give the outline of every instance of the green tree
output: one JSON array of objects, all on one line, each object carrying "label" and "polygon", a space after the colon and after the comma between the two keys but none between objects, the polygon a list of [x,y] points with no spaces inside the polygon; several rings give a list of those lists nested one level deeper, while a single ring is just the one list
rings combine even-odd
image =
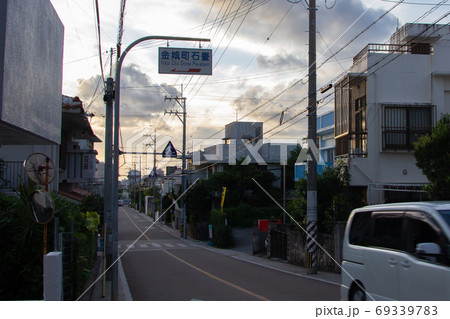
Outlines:
[{"label": "green tree", "polygon": [[235,165],[224,167],[224,171],[213,174],[209,179],[199,181],[186,195],[188,217],[192,225],[209,220],[211,209],[220,207],[221,195],[224,187],[226,187],[226,193],[224,207],[237,207],[242,204],[247,204],[254,207],[272,207],[275,205],[272,201],[259,187],[253,180],[254,179],[275,198],[280,198],[280,190],[276,188],[272,185],[276,178],[272,173],[266,170],[264,166],[260,166],[255,164],[242,165],[242,160]]},{"label": "green tree", "polygon": [[244,203],[261,207],[264,206],[274,206],[274,204],[270,198],[263,192],[253,179],[254,179],[268,192],[275,198],[279,198],[280,190],[275,188],[272,184],[276,179],[275,175],[265,169],[266,167],[255,164],[241,165],[244,160],[239,160],[236,165],[225,166],[223,171],[215,174],[208,180],[208,184],[211,190],[216,192],[221,193],[223,187],[227,187],[224,207],[234,207]]},{"label": "green tree", "polygon": [[[352,209],[364,205],[363,200],[361,195],[351,189],[349,186],[350,177],[347,166],[341,161],[338,161],[334,168],[325,168],[322,173],[317,176],[317,202],[318,224],[319,232],[328,233],[332,231],[336,221],[345,221]],[[288,205],[288,209],[293,219],[303,227],[306,228],[307,194],[307,178],[302,178],[296,182],[294,199]]]},{"label": "green tree", "polygon": [[431,183],[425,186],[425,190],[430,199],[437,200],[446,200],[450,199],[450,114],[444,114],[438,122],[436,126],[432,129],[431,133],[420,137],[414,145],[415,150],[414,155],[416,159],[416,165],[419,167],[430,182]]}]

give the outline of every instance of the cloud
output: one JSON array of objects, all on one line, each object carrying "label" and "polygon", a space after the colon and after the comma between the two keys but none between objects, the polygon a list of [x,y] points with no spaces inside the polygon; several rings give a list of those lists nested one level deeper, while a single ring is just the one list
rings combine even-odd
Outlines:
[{"label": "cloud", "polygon": [[[257,55],[256,61],[260,67],[276,69],[285,66],[290,67],[294,65],[300,67],[307,65],[308,52],[308,11],[302,2],[293,5],[286,1],[272,1],[259,6],[266,1],[255,2],[233,41],[241,46],[241,51],[253,50],[253,54]],[[349,0],[345,1],[337,1],[335,6],[331,9],[327,9],[322,4],[317,11],[317,28],[321,35],[317,37],[317,48],[318,56],[325,51],[324,58],[339,50],[360,32],[381,16],[384,11],[380,9],[368,9],[363,0]],[[367,32],[356,40],[343,51],[342,55],[354,55],[369,42],[378,42],[387,40],[395,29],[396,23],[396,17],[389,14],[376,24]],[[213,45],[225,46],[232,37],[250,7],[250,2],[241,7],[242,14],[233,23],[228,30],[229,23],[222,26],[221,33],[227,31],[226,41],[220,42],[220,31],[212,41]],[[211,11],[209,21],[217,17],[223,17],[228,4],[233,2],[215,1]],[[211,2],[203,0],[200,3],[206,12],[211,8]],[[236,2],[233,8],[226,12],[230,13],[237,9],[240,2]],[[347,30],[360,16],[360,18],[347,32]],[[214,28],[219,29],[220,24],[216,24]],[[231,21],[231,14],[226,21]],[[264,52],[257,52],[260,48]],[[241,45],[247,43],[246,47]],[[331,52],[327,50],[331,47]]]},{"label": "cloud", "polygon": [[[180,95],[176,88],[164,83],[160,85],[153,83],[147,75],[136,65],[131,64],[123,67],[121,75],[120,127],[121,129],[121,137],[124,144],[138,134],[147,134],[153,132],[156,128],[159,134],[171,134],[173,130],[173,125],[167,125],[170,118],[162,116],[165,108],[169,109],[173,106],[165,101],[165,97],[175,97]],[[85,79],[78,79],[77,94],[83,102],[85,110],[94,113],[93,127],[100,138],[104,133],[104,126],[105,104],[103,100],[103,93],[102,78],[98,75]],[[99,145],[96,148],[101,150],[104,147]]]},{"label": "cloud", "polygon": [[[165,97],[170,96],[175,97],[181,95],[175,87],[164,84],[159,85],[151,82],[150,78],[142,71],[141,71],[137,65],[131,64],[122,68],[121,77],[121,92],[120,109],[121,125],[126,127],[135,123],[151,121],[155,119],[163,110]],[[96,92],[97,98],[94,103],[92,103],[90,110],[97,113],[104,114],[105,105],[102,99],[98,99],[103,93],[103,89],[100,76],[95,76],[88,79],[82,79],[78,80],[77,94],[84,102],[85,107],[91,103],[93,92]]]},{"label": "cloud", "polygon": [[261,68],[275,69],[286,68],[302,67],[306,67],[305,60],[293,54],[289,54],[284,52],[269,57],[261,55],[257,56],[256,60],[258,64]]}]

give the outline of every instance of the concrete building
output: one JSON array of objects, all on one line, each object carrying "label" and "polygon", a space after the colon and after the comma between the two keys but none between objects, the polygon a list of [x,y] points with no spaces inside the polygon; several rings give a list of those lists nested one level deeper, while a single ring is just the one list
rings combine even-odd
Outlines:
[{"label": "concrete building", "polygon": [[342,158],[347,162],[351,179],[351,185],[360,188],[366,194],[368,203],[376,203],[424,199],[424,194],[420,189],[428,181],[417,167],[413,152],[413,143],[422,135],[430,132],[432,127],[443,113],[450,113],[450,66],[448,59],[450,52],[450,25],[406,24],[394,33],[387,44],[369,44],[355,56],[350,72],[335,84],[335,122],[336,158]]},{"label": "concrete building", "polygon": [[[31,154],[37,152],[43,153],[52,159],[56,167],[59,163],[59,147],[61,135],[61,105],[64,28],[57,14],[49,0],[26,0],[20,1],[6,0],[0,2],[0,147],[0,157],[4,163],[2,171],[3,186],[12,188],[16,187],[21,179],[25,180],[24,172],[20,165]],[[57,189],[59,181],[57,176],[50,188]]]},{"label": "concrete building", "polygon": [[[281,188],[282,174],[282,166],[286,164],[291,151],[297,147],[297,139],[275,139],[265,140],[263,137],[263,122],[233,122],[225,125],[225,136],[222,140],[218,139],[214,139],[203,141],[204,150],[196,150],[187,156],[188,164],[189,177],[192,181],[198,178],[208,178],[214,173],[223,171],[224,167],[230,165],[241,165],[258,164],[261,168],[271,172],[278,178],[274,185]],[[197,144],[198,149],[203,145]]]},{"label": "concrete building", "polygon": [[94,143],[102,142],[94,133],[90,125],[89,118],[84,110],[82,101],[77,97],[73,97],[63,96],[62,107],[62,125],[61,136],[60,159],[59,163],[60,171],[60,191],[69,196],[74,195],[76,200],[83,197],[76,194],[86,195],[86,192],[102,194],[103,181],[96,178],[97,161],[96,156],[98,154],[94,147]]}]

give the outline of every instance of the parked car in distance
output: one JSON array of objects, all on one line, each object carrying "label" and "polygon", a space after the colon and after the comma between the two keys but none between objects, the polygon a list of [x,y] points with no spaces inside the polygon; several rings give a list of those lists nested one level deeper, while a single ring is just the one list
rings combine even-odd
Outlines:
[{"label": "parked car in distance", "polygon": [[121,200],[118,200],[118,206],[123,206],[123,200],[119,199]]},{"label": "parked car in distance", "polygon": [[350,215],[347,224],[343,244],[343,257],[341,277],[341,300],[450,300],[450,201],[446,202],[420,202],[389,204],[368,206],[354,210]]}]

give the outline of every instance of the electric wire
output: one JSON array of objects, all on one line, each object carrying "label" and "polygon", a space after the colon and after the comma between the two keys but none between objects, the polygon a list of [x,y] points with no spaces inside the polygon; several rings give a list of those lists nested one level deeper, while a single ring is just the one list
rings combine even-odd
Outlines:
[{"label": "electric wire", "polygon": [[[402,45],[407,46],[414,42],[414,41],[425,33],[434,26],[440,21],[450,15],[450,11],[442,16],[420,33]],[[260,138],[265,134],[268,134],[280,127],[276,126],[272,128],[251,140],[245,143],[240,147],[236,148],[236,154],[243,151],[238,149],[245,147],[254,140]],[[367,78],[368,77],[381,69],[385,67],[401,56],[401,54],[397,54],[393,59],[389,60],[386,64],[382,65],[374,70],[369,74],[367,74]],[[385,56],[379,61],[365,70],[360,73],[361,75],[365,73],[372,68],[376,66],[386,59],[394,54],[393,51]],[[282,123],[284,125],[289,122],[303,114],[307,112],[307,107],[301,111],[294,116]],[[202,170],[207,169],[218,164],[216,163],[211,163],[211,164],[189,173],[187,174],[192,174]],[[444,27],[449,25],[450,23],[441,26],[433,31],[428,37],[430,37],[434,33],[438,31]],[[284,130],[289,127],[285,127],[284,129],[277,133],[277,134]],[[330,93],[327,97],[331,95],[335,93]],[[306,97],[300,101],[304,100],[308,97]],[[347,82],[350,83],[351,79]]]},{"label": "electric wire", "polygon": [[98,45],[98,53],[100,65],[102,82],[103,82],[103,87],[105,90],[106,84],[104,74],[103,64],[102,59],[101,38],[101,35],[100,18],[98,0],[94,0],[95,12],[96,17],[96,21]]}]

